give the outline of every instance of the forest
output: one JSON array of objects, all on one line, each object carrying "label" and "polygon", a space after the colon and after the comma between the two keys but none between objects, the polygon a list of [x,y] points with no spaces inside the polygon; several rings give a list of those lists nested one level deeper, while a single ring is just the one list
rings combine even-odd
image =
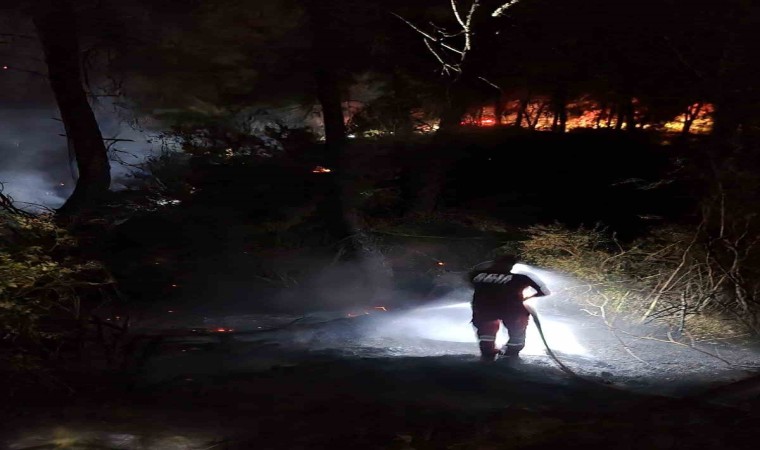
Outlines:
[{"label": "forest", "polygon": [[[642,373],[596,356],[558,352],[529,357],[517,371],[491,372],[469,360],[478,350],[473,338],[430,338],[429,330],[444,325],[424,308],[469,303],[472,291],[465,275],[479,264],[509,253],[556,286],[545,308],[547,336],[563,319],[588,346],[596,326],[610,333],[598,347],[615,346],[656,380],[647,395],[665,393],[664,380],[681,379],[683,391],[718,386],[720,394],[758,384],[760,322],[760,197],[760,94],[757,86],[760,6],[749,0],[417,0],[3,0],[0,4],[0,387],[1,413],[13,427],[0,434],[10,448],[326,448],[329,442],[384,448],[550,448],[577,432],[570,399],[587,397],[597,434],[578,437],[577,445],[625,446],[613,436],[634,431],[621,418],[630,407],[632,423],[657,429],[657,442],[637,442],[632,448],[699,448],[707,435],[718,445],[753,448],[757,435],[743,434],[758,412],[757,394],[742,393],[742,413],[717,424],[718,406],[677,404],[672,425],[652,425],[648,406],[628,388]],[[66,404],[81,417],[126,424],[177,413],[176,428],[208,420],[235,423],[236,433],[195,443],[185,430],[182,443],[128,431],[144,440],[108,444],[102,434],[48,440],[17,436],[66,417]],[[443,392],[458,381],[486,385],[527,383],[539,399],[543,382],[565,392],[568,403],[554,399],[516,401],[516,411],[475,407],[451,414],[454,398]],[[623,390],[609,396],[582,383],[570,386],[549,357],[569,360],[572,376],[607,385],[616,367]],[[405,391],[447,399],[423,405],[417,418],[387,398]],[[516,417],[534,417],[536,432],[505,432],[495,424]],[[687,410],[713,425],[689,440]],[[706,360],[677,359],[679,366],[659,372],[672,350]],[[321,401],[356,409],[356,417],[337,411],[321,416]],[[449,383],[426,385],[417,379],[438,370]],[[221,410],[239,399],[241,414],[229,419]],[[260,370],[251,367],[287,354],[289,359]],[[383,372],[397,385],[383,397]],[[313,377],[324,398],[305,388]],[[705,375],[718,363],[727,376]],[[344,378],[349,395],[333,389]],[[292,405],[267,399],[272,391]],[[188,414],[196,408],[206,412],[203,420]],[[117,402],[107,413],[92,407]],[[291,425],[304,439],[287,437]],[[257,432],[239,437],[255,421]]]}]

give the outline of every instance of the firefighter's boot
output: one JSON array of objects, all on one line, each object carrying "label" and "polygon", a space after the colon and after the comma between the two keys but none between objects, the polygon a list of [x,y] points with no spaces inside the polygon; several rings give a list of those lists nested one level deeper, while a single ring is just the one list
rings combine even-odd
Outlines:
[{"label": "firefighter's boot", "polygon": [[490,362],[494,361],[500,352],[496,349],[493,341],[480,341],[480,347],[481,361],[486,362]]}]

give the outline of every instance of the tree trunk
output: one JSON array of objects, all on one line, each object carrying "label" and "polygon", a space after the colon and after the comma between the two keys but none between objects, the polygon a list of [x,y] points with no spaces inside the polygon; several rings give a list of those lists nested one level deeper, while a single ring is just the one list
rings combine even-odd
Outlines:
[{"label": "tree trunk", "polygon": [[403,139],[410,138],[414,135],[415,125],[415,120],[412,114],[413,105],[401,99],[409,98],[409,87],[397,69],[392,72],[391,86],[394,97],[401,102],[396,105],[397,123],[395,135]]},{"label": "tree trunk", "polygon": [[526,115],[526,120],[528,124],[528,128],[531,130],[535,130],[537,127],[546,107],[546,103],[540,102],[535,111],[535,114],[532,115],[532,119],[529,110]]},{"label": "tree trunk", "polygon": [[330,1],[312,0],[306,3],[309,16],[312,36],[313,73],[316,86],[317,101],[321,104],[325,137],[325,163],[332,172],[325,174],[328,184],[326,193],[318,209],[332,240],[342,242],[343,259],[357,259],[360,245],[355,238],[358,230],[355,207],[352,203],[352,194],[350,184],[347,178],[346,161],[347,132],[344,120],[340,82],[338,75],[340,64],[339,56],[335,49],[335,43],[340,41],[340,36],[331,25],[330,17],[336,6]]},{"label": "tree trunk", "polygon": [[57,102],[66,133],[69,147],[76,159],[78,172],[78,177],[74,191],[57,213],[64,216],[75,214],[83,210],[96,205],[105,198],[110,186],[110,166],[102,135],[82,85],[79,49],[74,11],[70,0],[40,0],[34,9],[33,20],[45,55],[51,87]]},{"label": "tree trunk", "polygon": [[322,206],[322,210],[329,234],[335,240],[341,240],[353,234],[355,230],[348,219],[351,215],[346,205],[347,185],[344,156],[346,145],[346,129],[343,114],[339,85],[333,74],[323,68],[317,68],[314,73],[317,89],[317,96],[322,108],[322,112],[325,136],[325,162],[330,169],[328,193]]},{"label": "tree trunk", "polygon": [[456,136],[461,127],[461,121],[467,109],[467,98],[460,85],[464,81],[460,80],[449,87],[449,101],[447,107],[442,114],[439,128],[425,151],[427,154],[416,158],[417,163],[410,168],[405,175],[408,191],[412,194],[405,211],[407,216],[422,215],[432,213],[437,207],[444,188],[447,175],[457,159]]},{"label": "tree trunk", "polygon": [[567,109],[566,90],[564,86],[560,86],[556,91],[552,100],[554,116],[552,126],[552,131],[562,133],[566,132],[567,114]]},{"label": "tree trunk", "polygon": [[635,108],[633,98],[630,97],[626,99],[625,109],[626,131],[634,131],[636,127]]},{"label": "tree trunk", "polygon": [[441,116],[441,119],[437,133],[445,135],[449,133],[454,132],[460,128],[462,119],[467,109],[468,101],[460,86],[464,82],[460,80],[449,87],[448,103]]},{"label": "tree trunk", "polygon": [[699,115],[701,111],[703,106],[703,102],[698,102],[695,104],[687,106],[684,112],[684,125],[682,129],[682,137],[686,137],[689,135],[691,127],[696,119]]},{"label": "tree trunk", "polygon": [[601,121],[605,111],[607,107],[606,103],[602,103],[599,114],[597,116],[595,120],[595,129],[599,129],[601,126]]},{"label": "tree trunk", "polygon": [[494,114],[495,126],[499,127],[503,124],[502,119],[504,115],[505,109],[505,103],[503,95],[500,91],[495,98],[494,107]]},{"label": "tree trunk", "polygon": [[612,128],[612,123],[613,117],[615,113],[616,108],[615,104],[611,104],[607,113],[606,128],[608,129]]},{"label": "tree trunk", "polygon": [[690,130],[694,120],[690,115],[686,114],[685,114],[683,127],[682,128],[681,135],[682,137],[686,137],[690,134]]},{"label": "tree trunk", "polygon": [[344,268],[355,270],[347,284],[358,283],[361,287],[364,298],[356,299],[357,304],[379,301],[386,291],[393,274],[387,269],[384,257],[371,240],[368,234],[362,231],[358,211],[356,188],[350,177],[347,132],[344,120],[340,74],[344,69],[344,54],[340,52],[339,44],[344,37],[341,29],[336,23],[334,16],[341,8],[340,2],[332,0],[311,0],[306,3],[312,34],[313,72],[317,90],[317,98],[322,107],[325,136],[326,162],[332,170],[328,175],[328,191],[319,208],[330,235],[337,244],[338,252],[335,259],[351,263]]},{"label": "tree trunk", "polygon": [[625,114],[624,113],[624,109],[620,103],[617,103],[616,108],[616,120],[615,131],[619,131],[623,129],[624,118]]},{"label": "tree trunk", "polygon": [[519,129],[522,125],[523,119],[525,118],[527,107],[528,109],[529,99],[530,97],[529,94],[520,100],[520,103],[518,109],[517,116],[515,122],[515,126]]},{"label": "tree trunk", "polygon": [[740,116],[737,112],[739,109],[736,103],[723,100],[716,102],[715,107],[712,137],[718,141],[729,143],[733,142],[738,134],[739,126],[741,122]]}]

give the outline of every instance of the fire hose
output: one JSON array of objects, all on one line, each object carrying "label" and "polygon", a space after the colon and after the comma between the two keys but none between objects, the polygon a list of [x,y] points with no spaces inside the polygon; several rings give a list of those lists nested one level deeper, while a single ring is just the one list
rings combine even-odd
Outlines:
[{"label": "fire hose", "polygon": [[564,372],[577,379],[588,382],[591,381],[579,375],[563,363],[552,350],[547,341],[541,325],[539,317],[534,307],[527,303],[523,303],[524,306],[529,312],[532,317],[537,329],[546,349],[548,354],[552,359],[560,368]]}]

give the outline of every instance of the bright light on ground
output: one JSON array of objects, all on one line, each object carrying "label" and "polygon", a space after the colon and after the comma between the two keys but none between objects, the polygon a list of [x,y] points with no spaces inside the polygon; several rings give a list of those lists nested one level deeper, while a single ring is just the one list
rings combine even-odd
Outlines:
[{"label": "bright light on ground", "polygon": [[[379,331],[382,334],[398,337],[402,336],[413,342],[414,338],[456,343],[472,343],[472,353],[477,353],[477,338],[475,330],[471,323],[471,290],[461,290],[445,299],[443,304],[418,308],[398,316]],[[588,355],[587,349],[580,344],[571,326],[546,314],[542,314],[541,307],[543,297],[526,300],[537,311],[547,340],[553,351],[573,355]],[[550,272],[542,270],[523,264],[516,264],[512,272],[525,274],[538,278],[553,292],[558,292],[565,281]],[[546,355],[545,346],[532,319],[528,326],[526,346],[522,353],[526,355]],[[508,339],[508,334],[502,325],[497,336],[497,346],[504,346]]]},{"label": "bright light on ground", "polygon": [[[473,343],[473,351],[477,352],[477,338],[475,330],[471,323],[471,309],[469,301],[454,304],[417,309],[394,321],[394,325],[398,327],[399,332],[407,334],[417,334],[420,338],[441,341],[467,343]],[[587,355],[587,350],[578,342],[570,326],[541,315],[540,319],[547,340],[553,351],[566,354],[581,355]],[[526,355],[542,355],[546,354],[544,345],[535,324],[531,321],[528,327],[526,345],[522,353]],[[507,343],[508,335],[502,325],[497,338],[497,346],[502,346]],[[540,306],[536,307],[540,299],[531,300],[540,314]]]}]

